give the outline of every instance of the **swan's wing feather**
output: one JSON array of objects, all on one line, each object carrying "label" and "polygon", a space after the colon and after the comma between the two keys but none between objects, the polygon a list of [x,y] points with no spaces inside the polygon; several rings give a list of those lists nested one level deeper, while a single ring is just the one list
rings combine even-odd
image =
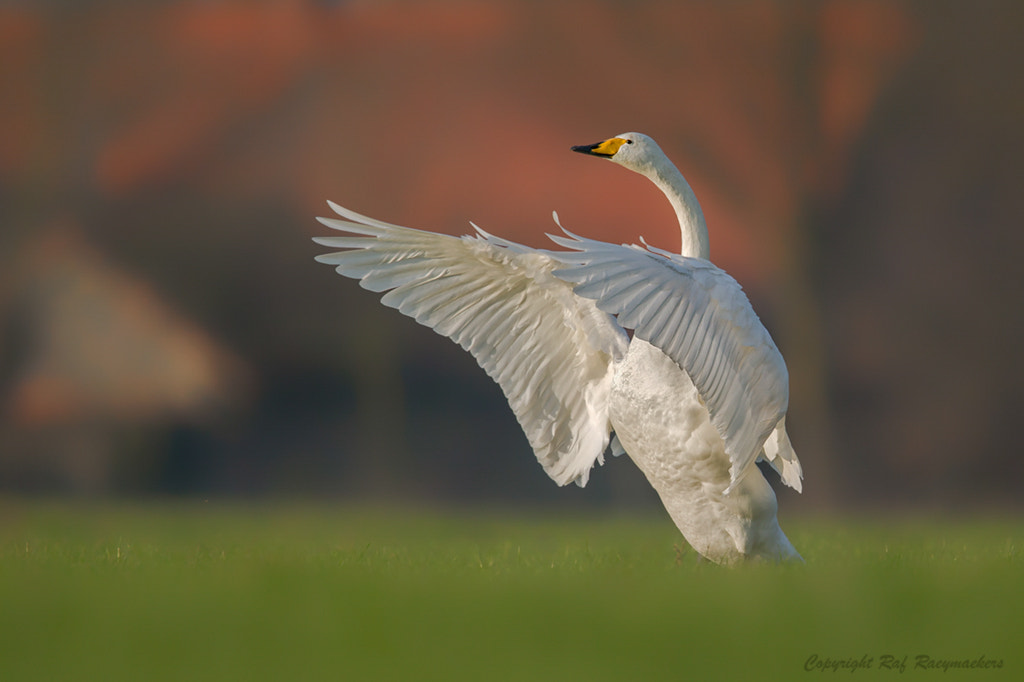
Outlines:
[{"label": "swan's wing feather", "polygon": [[[783,358],[736,281],[710,262],[637,246],[615,245],[579,237],[566,232],[567,236],[552,237],[555,242],[574,251],[557,257],[565,264],[554,275],[574,284],[576,294],[595,300],[601,310],[617,316],[619,324],[660,349],[689,374],[708,410],[713,424],[722,437],[731,462],[731,487],[735,485],[753,464],[786,412],[788,403],[788,375]],[[799,474],[794,453],[782,447],[794,476]]]},{"label": "swan's wing feather", "polygon": [[344,219],[318,218],[323,224],[345,235],[314,239],[318,244],[345,249],[316,257],[318,261],[334,265],[340,274],[358,279],[364,288],[385,293],[381,301],[455,341],[470,353],[503,390],[538,459],[551,478],[561,485],[574,481],[585,485],[594,462],[601,462],[610,437],[607,409],[613,362],[624,355],[629,339],[615,320],[592,301],[575,295],[569,284],[551,275],[558,262],[546,253],[491,236],[478,228],[475,236],[459,238],[396,226],[372,219],[331,203],[331,208]]},{"label": "swan's wing feather", "polygon": [[785,428],[785,418],[783,418],[775,429],[768,437],[765,442],[764,449],[765,459],[779,474],[784,483],[802,493],[802,482],[803,474],[801,465],[792,446]]}]

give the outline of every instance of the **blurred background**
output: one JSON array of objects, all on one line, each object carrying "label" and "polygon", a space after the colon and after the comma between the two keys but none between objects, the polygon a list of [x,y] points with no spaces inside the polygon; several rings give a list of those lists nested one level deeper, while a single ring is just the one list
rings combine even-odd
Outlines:
[{"label": "blurred background", "polygon": [[313,261],[327,198],[383,220],[441,232],[464,234],[471,219],[493,233],[540,247],[555,209],[568,229],[597,238],[679,248],[672,211],[653,185],[615,166],[570,153],[568,148],[634,129],[654,136],[692,183],[708,219],[714,260],[741,281],[786,358],[792,376],[789,430],[805,468],[805,494],[782,493],[791,509],[1019,506],[1024,466],[1017,428],[1024,417],[1024,190],[1024,5],[1017,3],[822,1],[659,2],[506,0],[498,2],[105,1],[0,3],[0,492],[86,495],[283,496],[655,509],[654,494],[624,457],[596,470],[587,489],[559,489],[542,473],[499,390],[460,348],[378,303],[378,298]]}]

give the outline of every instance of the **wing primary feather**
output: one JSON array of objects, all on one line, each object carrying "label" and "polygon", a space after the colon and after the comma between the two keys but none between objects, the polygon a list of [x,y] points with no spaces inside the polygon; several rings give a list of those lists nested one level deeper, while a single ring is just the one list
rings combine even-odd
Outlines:
[{"label": "wing primary feather", "polygon": [[528,248],[494,236],[472,223],[476,235],[462,238],[419,231],[376,220],[331,202],[329,206],[339,218],[320,218],[320,223],[343,234],[315,239],[323,246],[342,250],[318,256],[318,260],[334,265],[340,274],[360,280],[361,286],[383,293],[381,301],[464,346],[500,385],[547,473],[560,484],[587,480],[590,467],[601,460],[609,435],[606,404],[589,404],[582,395],[607,395],[607,390],[595,388],[610,381],[610,362],[623,354],[627,340],[624,331],[590,299],[573,296],[570,284],[553,276],[552,271],[564,264],[549,252]]},{"label": "wing primary feather", "polygon": [[314,237],[313,241],[319,245],[336,248],[363,248],[374,242],[366,237],[329,236],[331,237]]}]

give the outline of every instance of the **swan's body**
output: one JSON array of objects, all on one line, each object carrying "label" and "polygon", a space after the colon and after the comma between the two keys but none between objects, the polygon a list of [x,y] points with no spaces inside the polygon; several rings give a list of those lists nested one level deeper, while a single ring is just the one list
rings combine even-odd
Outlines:
[{"label": "swan's body", "polygon": [[388,291],[381,300],[466,347],[503,390],[543,468],[559,484],[587,482],[590,470],[611,443],[614,454],[628,453],[654,487],[681,533],[698,552],[714,562],[731,563],[744,558],[800,559],[777,523],[775,494],[754,463],[765,458],[789,485],[800,490],[802,472],[785,430],[789,378],[782,358],[736,281],[710,263],[707,232],[700,206],[685,179],[650,138],[634,132],[572,150],[604,157],[650,178],[669,198],[681,223],[682,254],[671,254],[649,246],[612,245],[567,234],[551,239],[572,251],[556,252],[533,249],[497,238],[478,229],[475,236],[458,238],[389,225],[330,204],[346,221],[320,218],[322,224],[357,236],[317,238],[319,244],[347,249],[318,257],[373,291]]}]

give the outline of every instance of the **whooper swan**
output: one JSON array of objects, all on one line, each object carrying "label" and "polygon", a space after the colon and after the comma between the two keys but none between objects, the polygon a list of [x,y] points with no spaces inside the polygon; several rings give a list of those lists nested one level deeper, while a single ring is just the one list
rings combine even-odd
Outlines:
[{"label": "whooper swan", "polygon": [[628,132],[593,145],[571,147],[574,151],[607,159],[647,177],[665,193],[677,214],[682,234],[681,255],[647,245],[616,245],[579,237],[567,231],[550,239],[570,251],[537,250],[493,236],[476,227],[473,236],[453,237],[388,224],[329,203],[344,220],[319,218],[322,224],[347,234],[314,239],[320,245],[345,249],[317,257],[371,291],[385,292],[381,301],[463,346],[501,387],[545,472],[560,486],[575,481],[582,487],[610,444],[613,454],[627,453],[645,475],[686,540],[705,558],[723,564],[754,557],[773,560],[800,558],[778,524],[776,495],[754,462],[765,458],[788,486],[801,490],[802,469],[787,435],[788,375],[783,358],[736,281],[710,262],[707,230],[699,203],[687,181],[650,137]]}]

